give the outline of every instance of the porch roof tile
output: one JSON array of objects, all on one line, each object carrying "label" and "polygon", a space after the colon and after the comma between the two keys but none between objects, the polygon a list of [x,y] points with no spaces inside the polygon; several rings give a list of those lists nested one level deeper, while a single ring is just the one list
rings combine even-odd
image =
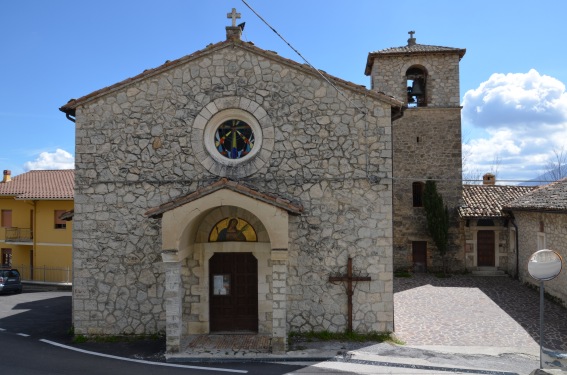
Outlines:
[{"label": "porch roof tile", "polygon": [[228,189],[260,201],[267,203],[285,210],[293,214],[301,214],[304,209],[302,205],[272,193],[264,192],[257,188],[247,184],[225,178],[221,178],[220,180],[202,187],[191,193],[176,198],[146,211],[144,215],[148,217],[159,217],[166,212],[201,198],[222,189]]}]

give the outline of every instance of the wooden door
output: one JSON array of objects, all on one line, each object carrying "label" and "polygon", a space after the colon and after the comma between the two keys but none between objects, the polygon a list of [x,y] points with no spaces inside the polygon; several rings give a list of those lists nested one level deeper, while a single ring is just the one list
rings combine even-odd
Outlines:
[{"label": "wooden door", "polygon": [[412,246],[413,266],[414,272],[427,272],[427,241],[413,241]]},{"label": "wooden door", "polygon": [[495,244],[495,235],[494,231],[490,230],[481,230],[477,232],[477,266],[494,267],[495,265],[495,252],[494,248]]},{"label": "wooden door", "polygon": [[258,332],[258,270],[257,259],[250,253],[215,253],[209,261],[210,285],[210,332]]}]

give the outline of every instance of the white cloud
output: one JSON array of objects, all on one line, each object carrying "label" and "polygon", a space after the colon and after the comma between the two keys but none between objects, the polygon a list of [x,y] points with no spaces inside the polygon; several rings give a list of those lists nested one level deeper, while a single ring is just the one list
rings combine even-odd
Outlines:
[{"label": "white cloud", "polygon": [[54,152],[42,152],[35,161],[26,162],[24,165],[24,169],[27,171],[32,170],[46,170],[69,169],[74,169],[74,157],[70,153],[62,149],[58,149]]},{"label": "white cloud", "polygon": [[482,129],[487,133],[486,137],[470,140],[463,145],[463,153],[467,156],[466,169],[484,173],[494,169],[494,160],[498,159],[500,163],[498,167],[498,179],[527,180],[534,178],[542,172],[554,156],[553,151],[562,149],[567,144],[567,94],[563,83],[552,77],[540,74],[533,69],[526,73],[493,74],[487,81],[480,84],[478,88],[465,92],[463,103],[463,122]]},{"label": "white cloud", "polygon": [[477,89],[467,91],[464,96],[463,105],[463,117],[477,126],[485,128],[509,126],[538,126],[542,124],[551,125],[564,124],[567,120],[567,97],[564,84],[555,78],[540,74],[532,68],[528,73],[493,74],[488,81],[482,82]]}]

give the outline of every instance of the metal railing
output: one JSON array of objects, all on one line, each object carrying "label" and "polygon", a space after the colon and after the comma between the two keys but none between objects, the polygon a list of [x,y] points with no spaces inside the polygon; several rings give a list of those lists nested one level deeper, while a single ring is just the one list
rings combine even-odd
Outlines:
[{"label": "metal railing", "polygon": [[8,242],[32,242],[33,238],[33,231],[29,228],[23,228],[13,227],[11,228],[5,228],[5,240]]},{"label": "metal railing", "polygon": [[13,266],[18,269],[21,275],[22,281],[36,281],[43,282],[62,283],[71,284],[73,279],[73,271],[71,267],[66,267],[62,268],[41,266],[41,267],[36,266],[34,267],[23,265]]}]

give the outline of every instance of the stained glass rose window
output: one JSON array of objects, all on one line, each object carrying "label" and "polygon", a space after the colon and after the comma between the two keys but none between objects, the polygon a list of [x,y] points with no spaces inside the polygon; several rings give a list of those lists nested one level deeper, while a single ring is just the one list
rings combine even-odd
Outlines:
[{"label": "stained glass rose window", "polygon": [[216,130],[214,136],[215,147],[221,155],[229,159],[239,159],[248,155],[252,150],[254,148],[255,140],[253,129],[244,121],[236,119],[231,119],[223,122]]}]

